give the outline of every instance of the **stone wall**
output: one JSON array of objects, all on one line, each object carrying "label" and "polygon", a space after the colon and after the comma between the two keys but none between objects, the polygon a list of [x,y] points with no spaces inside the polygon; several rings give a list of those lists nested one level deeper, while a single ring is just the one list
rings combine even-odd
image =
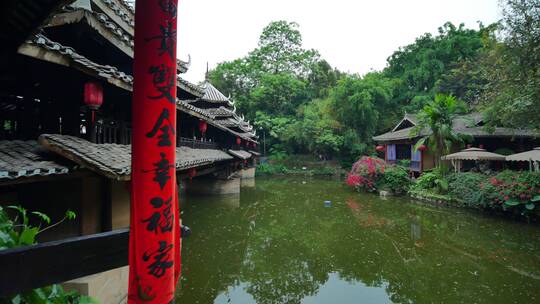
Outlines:
[{"label": "stone wall", "polygon": [[89,296],[103,304],[122,304],[127,303],[129,271],[129,266],[125,266],[108,271],[84,277],[63,283],[62,285],[65,290],[75,290],[82,295]]}]

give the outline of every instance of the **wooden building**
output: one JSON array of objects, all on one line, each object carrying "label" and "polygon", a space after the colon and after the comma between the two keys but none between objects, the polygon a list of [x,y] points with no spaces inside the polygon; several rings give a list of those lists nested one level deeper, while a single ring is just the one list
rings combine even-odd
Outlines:
[{"label": "wooden building", "polygon": [[[521,130],[508,128],[496,127],[489,131],[484,128],[484,122],[481,114],[477,113],[473,113],[457,117],[453,122],[453,127],[454,131],[460,134],[467,135],[471,140],[466,144],[470,146],[481,147],[489,151],[494,152],[503,148],[515,152],[519,152],[529,150],[536,146],[540,143],[540,133],[529,130]],[[410,170],[414,172],[420,172],[431,169],[435,166],[435,161],[433,153],[427,148],[423,151],[414,150],[414,146],[420,138],[430,135],[431,130],[427,129],[422,130],[416,134],[413,132],[418,124],[417,115],[409,114],[405,114],[403,118],[393,129],[386,133],[373,137],[373,140],[379,145],[384,146],[383,150],[385,161],[392,164],[403,160],[410,163]],[[451,152],[457,152],[463,148],[456,145]]]},{"label": "wooden building", "polygon": [[[1,5],[0,22],[1,62],[0,77],[0,205],[19,205],[48,214],[52,218],[59,218],[69,209],[75,211],[78,219],[39,235],[39,242],[108,231],[129,226],[129,189],[131,153],[131,105],[134,20],[134,8],[124,0],[30,1],[9,0]],[[257,137],[253,127],[238,114],[231,98],[226,97],[207,81],[199,85],[184,80],[181,75],[188,70],[190,62],[178,60],[176,71],[156,71],[156,77],[172,77],[177,87],[177,155],[176,164],[178,180],[212,174],[227,179],[244,174],[254,175],[254,166],[259,155]],[[102,104],[89,104],[86,95],[97,93],[102,95]],[[112,276],[125,275],[125,269]]]}]

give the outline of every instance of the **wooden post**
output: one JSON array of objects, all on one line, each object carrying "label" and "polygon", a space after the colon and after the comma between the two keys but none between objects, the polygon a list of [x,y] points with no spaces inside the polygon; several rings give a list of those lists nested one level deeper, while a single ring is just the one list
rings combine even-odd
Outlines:
[{"label": "wooden post", "polygon": [[132,167],[129,262],[130,267],[128,303],[173,303],[175,286],[180,273],[180,237],[178,201],[175,164],[176,158],[176,93],[177,73],[176,48],[177,0],[137,0],[136,5],[134,51],[134,80],[132,105],[133,131],[132,154]]}]

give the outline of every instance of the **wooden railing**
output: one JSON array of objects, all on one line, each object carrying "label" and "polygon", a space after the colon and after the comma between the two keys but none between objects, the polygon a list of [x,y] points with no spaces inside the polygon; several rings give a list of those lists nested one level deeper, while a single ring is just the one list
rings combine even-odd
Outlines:
[{"label": "wooden railing", "polygon": [[178,140],[178,146],[183,146],[192,148],[197,149],[219,149],[220,147],[218,143],[214,142],[205,141],[190,139],[191,138],[180,137]]},{"label": "wooden railing", "polygon": [[101,144],[106,143],[127,144],[131,144],[131,128],[125,126],[122,126],[115,122],[107,120],[103,121],[105,122],[96,125],[96,143]]},{"label": "wooden railing", "polygon": [[0,251],[0,297],[9,296],[21,292],[66,281],[128,265],[128,255],[129,233],[128,229],[123,229],[93,235],[70,238],[62,240],[43,243],[35,245],[15,248]]}]

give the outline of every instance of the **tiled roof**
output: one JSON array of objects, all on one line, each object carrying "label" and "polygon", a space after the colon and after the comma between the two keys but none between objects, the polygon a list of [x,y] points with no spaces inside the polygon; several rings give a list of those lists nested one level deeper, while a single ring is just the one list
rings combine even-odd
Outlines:
[{"label": "tiled roof", "polygon": [[261,154],[258,152],[251,150],[249,150],[249,154],[250,153],[256,156],[260,156]]},{"label": "tiled roof", "polygon": [[100,1],[104,3],[118,16],[125,22],[131,26],[133,27],[134,25],[134,12],[133,8],[122,0],[117,1],[113,0],[93,0],[96,1]]},{"label": "tiled roof", "polygon": [[[488,132],[484,127],[479,125],[482,121],[482,115],[479,113],[470,113],[472,114],[463,115],[456,117],[453,121],[453,130],[460,134],[476,137],[540,137],[540,133],[532,130],[504,128],[497,127],[492,130],[494,132]],[[402,129],[385,133],[374,137],[372,139],[378,142],[383,142],[405,140],[430,135],[432,130],[428,129],[422,130],[417,136],[411,136],[411,132],[416,127],[409,127]],[[416,124],[418,123],[416,116],[411,114],[406,114],[404,118]]]},{"label": "tiled roof", "polygon": [[205,110],[210,113],[216,117],[231,117],[235,116],[236,108],[230,109],[229,109],[225,107],[221,106],[217,108],[209,108]]},{"label": "tiled roof", "polygon": [[228,127],[236,127],[240,124],[236,120],[231,118],[227,118],[227,119],[216,120],[216,122],[223,126]]},{"label": "tiled roof", "polygon": [[135,0],[118,0],[124,5],[133,13],[135,13]]},{"label": "tiled roof", "polygon": [[408,127],[410,128],[401,129],[397,131],[391,132],[389,132],[373,137],[373,141],[374,140],[378,142],[390,141],[399,140],[405,140],[414,138],[422,136],[428,135],[431,133],[429,132],[422,132],[416,136],[411,136],[411,131],[416,127]]},{"label": "tiled roof", "polygon": [[53,41],[41,34],[37,34],[31,40],[27,41],[27,44],[40,47],[47,51],[49,51],[63,55],[68,57],[75,65],[80,64],[78,68],[85,71],[90,70],[94,72],[94,76],[107,80],[112,78],[118,80],[131,87],[133,80],[132,76],[120,71],[115,67],[107,65],[102,65],[94,62],[76,52],[73,48],[64,46],[61,44]]},{"label": "tiled roof", "polygon": [[[32,41],[28,41],[27,44],[37,46],[46,50],[66,56],[73,62],[70,65],[97,78],[103,79],[110,83],[126,90],[132,91],[133,77],[130,75],[120,71],[115,67],[107,65],[100,65],[79,54],[72,48],[64,46],[47,38],[43,35],[37,34]],[[203,109],[196,107],[185,101],[177,100],[178,105],[180,109],[185,109],[190,110],[199,114],[201,118],[214,121],[215,117],[209,109]],[[202,96],[202,88],[185,80],[177,76],[177,83],[179,88],[196,96]],[[231,133],[236,136],[247,136],[230,130],[223,126],[224,130]],[[250,134],[246,137],[253,137],[255,134]],[[235,113],[233,117],[238,117]],[[214,122],[213,125],[218,124]]]},{"label": "tiled roof", "polygon": [[202,109],[194,106],[183,100],[177,99],[177,108],[181,110],[187,109],[197,113],[201,115],[206,119],[210,119],[214,120],[216,116],[214,116],[205,109]]},{"label": "tiled roof", "polygon": [[252,126],[248,123],[239,119],[232,118],[229,118],[225,119],[217,120],[216,122],[226,127],[233,128],[237,128],[243,132],[250,133],[254,130]]},{"label": "tiled roof", "polygon": [[227,151],[232,155],[240,159],[245,160],[251,158],[252,154],[248,152],[243,150],[233,150],[231,149]]},{"label": "tiled roof", "polygon": [[[115,67],[107,65],[101,65],[90,60],[84,56],[77,53],[73,48],[64,46],[61,44],[53,41],[41,34],[39,34],[34,36],[32,40],[26,42],[28,43],[26,44],[38,46],[48,51],[55,52],[67,56],[76,64],[80,65],[79,69],[84,72],[93,71],[93,76],[101,78],[106,80],[113,84],[117,84],[115,80],[119,81],[123,84],[122,88],[130,90],[132,89],[133,81],[133,77],[130,75],[120,71]],[[195,96],[202,96],[203,92],[202,88],[185,80],[180,77],[177,77],[177,84],[179,88],[192,94]]]},{"label": "tiled roof", "polygon": [[204,94],[201,98],[202,100],[213,103],[225,103],[232,106],[234,104],[233,103],[229,98],[224,95],[208,81],[206,81],[201,85],[204,90]]},{"label": "tiled roof", "polygon": [[57,156],[38,145],[37,141],[26,141],[16,140],[12,141],[4,140],[0,142],[0,181],[9,180],[24,177],[41,176],[65,174],[76,168],[75,164],[62,158]]},{"label": "tiled roof", "polygon": [[198,97],[203,95],[204,93],[204,89],[199,86],[188,81],[178,76],[177,79],[178,80],[177,82],[179,87],[185,89],[183,88],[187,88],[190,90],[185,90],[192,94]]},{"label": "tiled roof", "polygon": [[[87,23],[90,27],[95,28],[98,32],[103,31],[107,31],[128,48],[123,50],[128,53],[128,55],[133,56],[133,45],[134,47],[133,35],[116,23],[107,15],[96,11],[90,10],[92,9],[76,2],[75,1],[74,6],[65,6],[62,13],[54,16],[50,25],[60,25],[83,21]],[[100,25],[104,27],[100,29]]]},{"label": "tiled roof", "polygon": [[[105,26],[105,28],[115,35],[129,47],[133,52],[134,40],[133,42],[134,24],[134,12],[132,6],[121,0],[92,0],[102,2],[108,7],[121,19],[129,26],[128,31],[125,30],[115,22],[112,20],[111,16],[93,11],[91,8],[86,8],[83,6],[68,6],[63,9],[66,11],[85,11],[89,14],[94,16],[97,20]],[[177,59],[177,70],[181,73],[186,73],[191,65],[191,58],[190,55],[188,61],[185,61]]]},{"label": "tiled roof", "polygon": [[[42,134],[39,139],[40,144],[54,152],[65,157],[82,166],[110,178],[120,180],[126,180],[130,179],[131,169],[131,145],[105,144],[94,144],[83,139],[76,137],[64,135],[58,135]],[[194,149],[186,147],[177,147],[176,166],[177,170],[182,170],[207,165],[217,162],[233,159],[227,153],[220,150],[208,149]]]}]

